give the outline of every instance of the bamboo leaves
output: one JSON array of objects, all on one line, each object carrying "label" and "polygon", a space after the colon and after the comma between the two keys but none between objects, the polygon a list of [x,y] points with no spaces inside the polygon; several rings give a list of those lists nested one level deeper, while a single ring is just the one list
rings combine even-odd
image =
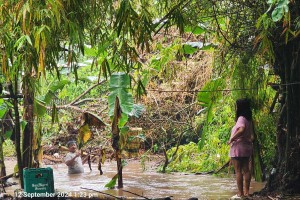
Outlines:
[{"label": "bamboo leaves", "polygon": [[30,37],[27,35],[22,35],[16,42],[14,46],[18,52],[22,47],[26,46],[25,45],[25,43],[27,40],[28,44],[32,45],[32,43]]},{"label": "bamboo leaves", "polygon": [[114,26],[117,32],[118,36],[122,35],[125,39],[127,34],[131,37],[132,37],[135,44],[143,50],[144,50],[145,47],[148,51],[149,49],[149,41],[152,39],[151,34],[153,30],[153,26],[150,13],[143,7],[139,14],[134,10],[129,0],[123,0],[121,3],[119,8],[117,12],[115,25]]},{"label": "bamboo leaves", "polygon": [[70,81],[68,80],[63,80],[59,81],[56,81],[50,84],[49,88],[46,93],[38,98],[35,98],[34,105],[34,110],[36,114],[38,117],[42,117],[45,113],[46,114],[47,109],[46,106],[52,103],[52,115],[51,113],[52,119],[52,123],[57,122],[58,120],[58,115],[55,103],[52,101],[56,98],[55,93],[59,90],[63,89],[65,85],[70,83]]},{"label": "bamboo leaves", "polygon": [[101,68],[99,72],[99,77],[98,79],[100,80],[101,71],[102,72],[104,77],[106,78],[104,79],[109,79],[107,78],[111,75],[110,66],[110,65],[107,59],[105,58],[101,64]]}]

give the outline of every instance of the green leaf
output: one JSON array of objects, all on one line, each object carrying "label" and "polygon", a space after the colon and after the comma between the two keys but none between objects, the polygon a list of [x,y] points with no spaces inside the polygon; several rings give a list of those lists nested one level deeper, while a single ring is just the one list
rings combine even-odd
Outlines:
[{"label": "green leaf", "polygon": [[206,84],[203,88],[198,94],[198,100],[201,106],[206,107],[207,107],[207,122],[211,122],[213,118],[213,109],[212,109],[217,100],[218,99],[222,97],[222,93],[217,90],[219,89],[223,86],[224,80],[221,79],[223,78],[218,78],[213,80],[212,80]]},{"label": "green leaf", "polygon": [[126,126],[125,125],[128,121],[129,118],[127,114],[123,113],[122,112],[121,117],[119,121],[119,125],[118,123],[119,128],[124,127],[122,126]]},{"label": "green leaf", "polygon": [[27,124],[27,121],[22,120],[20,123],[21,126],[21,130],[23,133]]},{"label": "green leaf", "polygon": [[105,51],[109,46],[110,44],[111,46],[111,41],[107,41],[107,42],[103,44],[99,43],[98,50],[98,55],[103,54]]},{"label": "green leaf", "polygon": [[191,46],[192,45],[184,44],[183,47],[184,53],[187,54],[192,54],[196,52],[197,50],[198,49]]},{"label": "green leaf", "polygon": [[[201,91],[199,92],[197,97],[199,102],[201,106],[206,107],[208,107],[211,100],[210,97],[210,93],[208,92]],[[205,88],[204,86],[203,91]]]},{"label": "green leaf", "polygon": [[[203,132],[202,130],[201,138],[197,145],[198,145],[198,150],[200,151],[204,146],[206,138],[207,133],[205,132],[207,132],[207,128],[204,128]],[[204,127],[209,127],[207,125]]]},{"label": "green leaf", "polygon": [[288,4],[291,2],[288,0],[279,0],[275,8],[272,13],[272,19],[275,23],[276,22],[282,19],[283,15],[288,12],[289,12],[289,9]]},{"label": "green leaf", "polygon": [[198,26],[196,27],[192,30],[192,33],[194,33],[192,34],[199,35],[206,32],[206,30]]},{"label": "green leaf", "polygon": [[68,84],[72,82],[68,80],[62,80],[60,81],[56,81],[52,83],[49,89],[53,92],[56,92],[58,90],[62,90],[66,84]]},{"label": "green leaf", "polygon": [[7,110],[2,109],[0,105],[0,118],[2,118],[5,114]]},{"label": "green leaf", "polygon": [[129,127],[128,126],[124,126],[120,128],[120,132],[121,134],[125,134],[129,131]]},{"label": "green leaf", "polygon": [[4,118],[3,117],[7,111],[7,107],[6,104],[5,104],[3,99],[0,99],[0,118]]},{"label": "green leaf", "polygon": [[46,110],[47,110],[45,106],[45,102],[42,101],[38,99],[35,99],[34,104],[34,113],[36,113],[38,117],[42,117],[46,112]]},{"label": "green leaf", "polygon": [[111,180],[110,182],[105,185],[105,187],[109,189],[113,189],[115,187],[117,179],[118,179],[118,174],[116,174]]},{"label": "green leaf", "polygon": [[134,103],[132,95],[125,90],[121,88],[115,89],[117,90],[112,91],[108,97],[109,109],[109,116],[113,116],[114,112],[114,108],[116,96],[117,97],[119,98],[119,101],[122,112],[129,115],[132,111],[133,107],[133,103]]},{"label": "green leaf", "polygon": [[155,144],[153,146],[153,150],[154,154],[156,152],[158,152],[158,146],[159,145]]},{"label": "green leaf", "polygon": [[199,49],[206,51],[210,51],[215,49],[215,46],[211,44],[207,45],[206,45]]},{"label": "green leaf", "polygon": [[21,50],[19,49],[22,48],[24,43],[26,40],[26,35],[24,35],[20,37],[16,42],[14,46],[15,47],[17,47],[17,50]]},{"label": "green leaf", "polygon": [[48,90],[47,94],[39,99],[46,104],[49,104],[50,103],[52,99],[56,97],[54,93],[50,90]]},{"label": "green leaf", "polygon": [[14,171],[13,174],[15,178],[19,172],[18,164],[17,163],[14,167]]},{"label": "green leaf", "polygon": [[121,162],[122,167],[124,167],[128,165],[128,162],[124,159],[122,159]]},{"label": "green leaf", "polygon": [[139,118],[145,110],[145,107],[143,105],[139,104],[135,104],[134,103],[133,108],[130,114],[129,115],[129,116],[133,116],[137,118]]},{"label": "green leaf", "polygon": [[[200,151],[204,147],[204,142],[205,140],[204,137],[201,138],[197,145],[198,145],[198,150]],[[203,135],[204,136],[204,135]]]},{"label": "green leaf", "polygon": [[206,32],[206,29],[203,27],[199,26],[193,27],[189,26],[185,26],[184,31],[188,33],[192,33],[196,35],[198,35],[202,34]]},{"label": "green leaf", "polygon": [[27,41],[31,46],[32,44],[32,42],[29,36],[28,35],[25,36]]},{"label": "green leaf", "polygon": [[110,88],[109,88],[111,92],[108,97],[109,109],[109,116],[113,116],[114,111],[114,107],[116,96],[117,98],[118,96],[120,105],[122,112],[129,115],[132,111],[134,102],[133,99],[132,94],[131,94],[126,90],[130,85],[130,78],[127,74],[123,73],[114,73],[116,74],[112,74],[109,85],[110,85]]},{"label": "green leaf", "polygon": [[130,79],[129,75],[125,74],[126,73],[118,72],[120,73],[115,73],[111,75],[109,87],[112,88],[129,88],[130,86]]},{"label": "green leaf", "polygon": [[5,133],[4,138],[6,139],[10,138],[13,132],[13,130],[7,130]]},{"label": "green leaf", "polygon": [[284,12],[283,14],[283,9],[281,7],[277,7],[273,10],[272,15],[272,19],[275,23],[276,22],[282,19]]},{"label": "green leaf", "polygon": [[193,32],[192,31],[193,28],[190,26],[185,26],[184,31],[187,33]]},{"label": "green leaf", "polygon": [[288,6],[288,5],[290,1],[288,0],[279,0],[277,6],[277,7],[281,7],[282,8]]},{"label": "green leaf", "polygon": [[84,50],[85,56],[91,56],[96,57],[97,55],[97,50],[94,48],[90,48],[86,46],[85,45]]}]

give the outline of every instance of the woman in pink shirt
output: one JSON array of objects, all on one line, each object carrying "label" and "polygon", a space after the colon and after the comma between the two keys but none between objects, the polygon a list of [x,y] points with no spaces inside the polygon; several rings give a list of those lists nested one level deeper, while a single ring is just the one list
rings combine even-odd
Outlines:
[{"label": "woman in pink shirt", "polygon": [[[247,99],[238,99],[236,102],[236,117],[235,119],[236,123],[232,130],[230,140],[227,142],[230,146],[230,151],[229,155],[231,158],[231,162],[233,163],[236,174],[236,178],[238,189],[238,194],[234,197],[237,199],[249,195],[249,191],[251,178],[251,173],[249,169],[249,161],[252,154],[253,149],[252,140],[252,113],[250,105],[250,101]],[[244,187],[245,190],[243,190],[243,185]]]}]

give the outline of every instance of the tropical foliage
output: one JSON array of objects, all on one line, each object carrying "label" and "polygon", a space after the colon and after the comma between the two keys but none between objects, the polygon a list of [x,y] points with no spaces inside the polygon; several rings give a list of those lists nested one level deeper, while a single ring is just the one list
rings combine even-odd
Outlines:
[{"label": "tropical foliage", "polygon": [[[298,171],[299,162],[293,163],[299,156],[299,113],[294,112],[299,103],[299,69],[298,65],[299,31],[298,1],[279,0],[257,1],[212,1],[176,0],[146,1],[142,0],[98,1],[68,0],[12,1],[0,1],[0,25],[1,93],[4,85],[0,115],[1,119],[10,111],[15,125],[10,131],[14,137],[19,169],[31,167],[40,154],[42,137],[49,135],[50,131],[61,131],[59,125],[51,125],[63,120],[69,121],[70,118],[58,117],[64,115],[72,116],[73,112],[85,114],[90,105],[84,103],[90,101],[87,97],[98,98],[104,110],[97,112],[106,123],[112,121],[112,135],[117,137],[122,127],[128,122],[135,122],[130,116],[138,116],[141,110],[139,106],[134,107],[134,102],[157,86],[164,89],[164,84],[173,83],[179,72],[183,78],[186,69],[192,70],[196,65],[190,65],[189,60],[198,54],[199,61],[208,55],[214,59],[207,65],[212,65],[213,69],[209,75],[200,80],[201,85],[189,80],[186,88],[192,95],[177,95],[173,100],[182,100],[187,106],[177,108],[175,114],[172,97],[162,98],[163,104],[173,108],[160,111],[161,105],[154,94],[154,104],[144,99],[148,111],[159,126],[153,127],[156,133],[149,143],[150,148],[163,151],[166,159],[164,170],[168,165],[175,170],[210,170],[224,164],[228,148],[225,144],[233,122],[234,100],[241,97],[249,97],[252,101],[256,120],[257,140],[261,147],[261,154],[267,169],[274,167],[278,168],[269,189],[296,191],[299,178],[294,178]],[[199,164],[187,166],[188,160],[194,154],[199,160]],[[274,152],[275,130],[277,139],[276,162],[271,166]],[[113,144],[114,150],[119,150],[119,142]],[[274,128],[273,121],[278,119],[278,126]],[[151,105],[155,105],[156,111],[151,113]],[[183,61],[190,67],[177,64]],[[183,137],[188,145],[182,146]],[[115,72],[121,72],[122,76],[115,76]],[[138,114],[131,113],[133,110],[139,110]],[[4,136],[10,132],[2,131]],[[83,135],[84,142],[89,140]],[[49,119],[49,124],[42,123]],[[192,137],[197,134],[197,141]],[[152,126],[144,126],[149,130]]]}]

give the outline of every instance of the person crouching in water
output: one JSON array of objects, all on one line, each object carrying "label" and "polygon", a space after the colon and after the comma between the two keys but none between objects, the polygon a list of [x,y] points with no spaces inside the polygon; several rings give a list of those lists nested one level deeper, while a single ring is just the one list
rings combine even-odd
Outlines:
[{"label": "person crouching in water", "polygon": [[[238,194],[234,196],[235,197],[231,199],[239,199],[245,196],[249,196],[249,192],[251,177],[251,173],[249,167],[250,158],[253,151],[253,147],[252,143],[253,139],[253,130],[252,113],[250,105],[250,99],[238,99],[236,102],[236,115],[235,119],[236,123],[234,127],[232,128],[230,140],[227,142],[230,146],[230,151],[229,155],[231,158],[231,162],[233,163],[236,174],[236,180],[238,188]],[[242,189],[244,185],[244,190]]]},{"label": "person crouching in water", "polygon": [[83,173],[84,171],[83,165],[87,160],[87,158],[82,161],[80,152],[78,151],[77,150],[77,145],[75,141],[69,141],[67,144],[68,150],[69,148],[69,154],[68,152],[64,159],[65,163],[68,167],[68,173],[71,174],[76,174]]}]

